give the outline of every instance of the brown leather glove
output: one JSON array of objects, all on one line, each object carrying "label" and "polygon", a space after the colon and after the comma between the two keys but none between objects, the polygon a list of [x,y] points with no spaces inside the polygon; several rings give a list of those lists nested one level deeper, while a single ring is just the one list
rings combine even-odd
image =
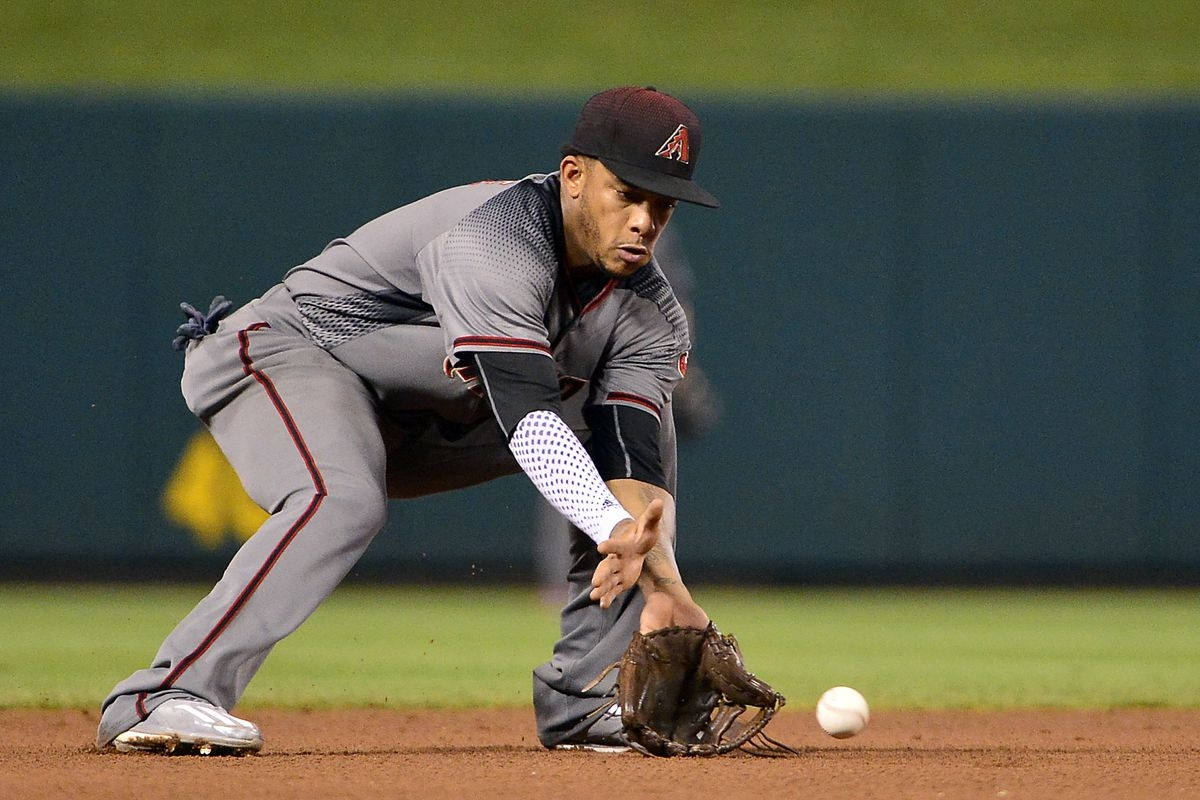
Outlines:
[{"label": "brown leather glove", "polygon": [[634,636],[619,665],[617,692],[625,737],[634,748],[646,754],[660,756],[690,755],[705,756],[719,755],[744,746],[760,755],[796,752],[761,732],[785,701],[784,697],[745,669],[740,649],[734,637],[721,634],[711,622],[706,630],[674,626]]}]

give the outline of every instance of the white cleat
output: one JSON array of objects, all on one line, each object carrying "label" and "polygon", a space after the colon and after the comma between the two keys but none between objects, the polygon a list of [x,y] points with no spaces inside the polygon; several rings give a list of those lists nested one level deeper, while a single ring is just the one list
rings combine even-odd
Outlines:
[{"label": "white cleat", "polygon": [[143,721],[114,738],[113,747],[119,752],[153,752],[165,754],[232,755],[244,755],[259,752],[264,742],[257,725],[233,716],[220,708],[200,701],[173,699],[162,703]]},{"label": "white cleat", "polygon": [[582,751],[611,754],[628,752],[632,749],[623,733],[621,723],[621,706],[614,703],[600,714],[591,726],[572,740],[553,745],[551,750]]},{"label": "white cleat", "polygon": [[628,753],[632,748],[628,745],[615,742],[622,741],[614,738],[613,743],[589,742],[588,741],[560,743],[553,746],[553,750],[566,751],[583,751],[606,754]]}]

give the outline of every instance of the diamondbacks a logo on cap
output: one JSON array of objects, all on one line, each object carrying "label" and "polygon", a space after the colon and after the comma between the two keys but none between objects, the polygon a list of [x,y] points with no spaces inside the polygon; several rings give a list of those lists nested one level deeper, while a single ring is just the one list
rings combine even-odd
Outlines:
[{"label": "diamondbacks a logo on cap", "polygon": [[690,153],[688,131],[685,125],[680,124],[655,153],[655,155],[680,161],[685,164],[689,164]]}]

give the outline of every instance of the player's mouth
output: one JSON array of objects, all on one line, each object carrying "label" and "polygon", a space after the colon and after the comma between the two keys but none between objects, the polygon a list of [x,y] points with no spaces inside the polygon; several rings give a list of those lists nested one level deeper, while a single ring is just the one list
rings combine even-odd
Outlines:
[{"label": "player's mouth", "polygon": [[628,244],[618,246],[617,251],[619,258],[626,263],[632,265],[641,265],[650,256],[650,251],[644,246],[632,244]]}]

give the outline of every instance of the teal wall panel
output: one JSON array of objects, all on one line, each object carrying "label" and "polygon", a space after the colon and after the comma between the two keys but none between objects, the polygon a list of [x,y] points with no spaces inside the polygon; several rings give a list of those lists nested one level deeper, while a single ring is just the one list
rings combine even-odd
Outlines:
[{"label": "teal wall panel", "polygon": [[[707,125],[700,180],[723,200],[718,212],[685,206],[675,217],[698,277],[696,353],[723,393],[727,415],[712,435],[682,446],[680,506],[683,566],[701,579],[754,573],[775,580],[1200,578],[1200,263],[1200,105],[1179,102],[734,102],[709,98],[695,102]],[[207,551],[162,514],[159,493],[197,426],[177,394],[181,358],[168,347],[181,298],[199,303],[220,292],[245,302],[334,238],[390,208],[448,185],[552,169],[579,100],[509,101],[393,96],[334,98],[11,95],[0,97],[0,241],[5,277],[0,310],[8,378],[3,385],[0,559],[12,572],[184,574],[218,569],[234,545]],[[362,563],[364,575],[522,578],[530,569],[531,490],[519,476],[460,495],[392,504],[391,520]]]}]

